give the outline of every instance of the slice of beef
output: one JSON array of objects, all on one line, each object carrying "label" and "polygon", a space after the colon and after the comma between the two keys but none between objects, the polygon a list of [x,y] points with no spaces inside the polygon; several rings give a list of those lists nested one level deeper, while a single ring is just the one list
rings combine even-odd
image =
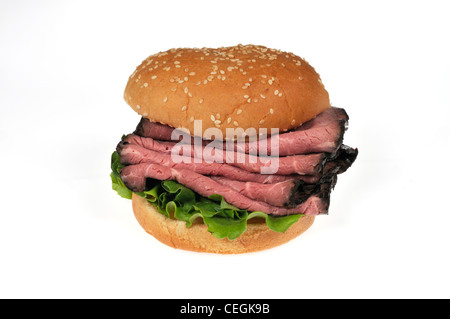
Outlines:
[{"label": "slice of beef", "polygon": [[[125,141],[123,141],[117,145],[117,150],[120,156],[121,163],[125,165],[139,164],[148,162],[162,165],[167,167],[181,169],[189,169],[199,174],[205,175],[226,176],[231,179],[241,181],[249,181],[263,184],[270,183],[275,183],[297,178],[298,175],[267,175],[252,173],[237,167],[222,163],[208,163],[204,162],[200,163],[192,163],[174,162],[170,155],[146,149],[137,145],[129,144]],[[181,156],[177,159],[183,159]],[[185,160],[191,160],[189,158]]]},{"label": "slice of beef", "polygon": [[[304,123],[293,131],[279,134],[278,137],[279,141],[278,146],[279,155],[283,156],[301,154],[326,152],[333,153],[339,148],[342,143],[345,130],[349,118],[345,110],[341,108],[331,107],[318,115],[313,119]],[[248,143],[236,143],[236,150],[252,154],[259,154],[258,142],[252,142]],[[271,155],[271,138],[268,138],[267,145],[268,155]]]},{"label": "slice of beef", "polygon": [[[174,128],[160,123],[152,122],[148,119],[142,117],[136,128],[134,133],[140,136],[146,137],[150,137],[157,140],[172,141],[172,133]],[[185,134],[181,131],[179,131],[180,135]],[[181,136],[180,139],[181,141]]]},{"label": "slice of beef", "polygon": [[229,186],[244,195],[252,199],[262,201],[274,206],[292,208],[306,201],[308,197],[314,194],[321,194],[321,198],[328,198],[332,188],[333,188],[337,180],[336,174],[335,174],[323,179],[318,183],[310,184],[298,179],[289,180],[284,182],[269,184],[263,184],[251,182],[244,182],[232,180],[226,177],[210,176],[211,179],[223,185]]},{"label": "slice of beef", "polygon": [[226,177],[210,176],[211,179],[223,185],[229,186],[238,192],[252,199],[262,201],[274,206],[285,207],[293,207],[295,195],[299,187],[302,182],[299,180],[289,180],[282,182],[270,184],[264,184],[252,182],[243,182],[230,179]]},{"label": "slice of beef", "polygon": [[[282,133],[277,136],[278,143],[272,141],[273,137],[269,137],[265,142],[265,150],[260,150],[258,141],[248,142],[240,142],[234,143],[234,151],[252,154],[263,154],[270,155],[273,153],[271,148],[272,144],[279,147],[278,155],[282,156],[324,152],[331,153],[338,149],[342,142],[347,122],[348,122],[348,116],[344,109],[332,107],[317,115],[317,117],[305,123],[296,129],[290,132]],[[156,140],[178,142],[182,140],[181,136],[184,136],[183,140],[194,144],[194,138],[178,129],[177,132],[180,136],[179,140],[171,140],[172,133],[175,129],[169,126],[158,123],[150,122],[148,119],[142,118],[136,129],[135,134],[144,137],[148,137]],[[226,147],[225,143],[220,146],[215,146],[225,151]],[[208,145],[209,141],[202,141],[198,141],[205,146]]]},{"label": "slice of beef", "polygon": [[354,162],[356,160],[358,153],[359,152],[357,148],[352,148],[346,145],[342,145],[338,150],[330,163],[332,163],[337,167],[338,167],[337,173],[340,174],[344,173]]},{"label": "slice of beef", "polygon": [[[326,154],[322,153],[301,155],[296,155],[281,157],[263,157],[241,153],[241,161],[238,157],[238,154],[234,152],[224,152],[218,149],[213,155],[203,151],[205,149],[191,146],[191,157],[169,154],[172,149],[167,145],[163,145],[150,138],[144,138],[134,135],[127,137],[119,143],[118,150],[121,157],[122,164],[134,164],[146,161],[153,161],[155,157],[170,157],[177,162],[196,162],[197,158],[199,163],[225,163],[232,166],[238,167],[249,172],[261,174],[268,171],[273,174],[284,175],[296,174],[301,175],[316,175],[320,172],[327,158]],[[270,170],[271,166],[274,169]]]},{"label": "slice of beef", "polygon": [[335,152],[334,156],[328,157],[326,162],[323,168],[321,173],[311,176],[298,176],[298,178],[305,182],[310,184],[317,183],[329,182],[331,177],[334,175],[344,173],[353,163],[356,159],[358,154],[358,149],[354,149],[346,145],[341,145],[341,147]]},{"label": "slice of beef", "polygon": [[325,198],[322,193],[311,195],[302,203],[293,208],[286,208],[274,206],[267,203],[249,198],[229,186],[220,184],[208,177],[197,173],[188,169],[176,169],[152,163],[143,163],[135,165],[129,165],[122,168],[120,174],[122,180],[129,189],[136,192],[142,191],[145,188],[146,178],[150,178],[160,180],[174,180],[191,189],[200,195],[206,197],[216,194],[220,194],[228,203],[237,207],[251,212],[256,211],[260,211],[274,215],[280,215],[300,214],[311,215],[326,214],[329,206],[329,194]]}]

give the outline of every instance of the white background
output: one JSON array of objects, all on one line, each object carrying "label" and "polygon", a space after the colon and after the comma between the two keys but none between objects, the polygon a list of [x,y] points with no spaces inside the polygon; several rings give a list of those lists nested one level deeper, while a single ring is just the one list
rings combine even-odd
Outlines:
[{"label": "white background", "polygon": [[[0,1],[0,298],[450,298],[450,211],[449,207],[450,119],[450,62],[448,1],[227,1],[123,1]],[[213,47],[234,45],[240,43],[262,45],[296,53],[310,62],[320,74],[334,105],[345,108],[351,117],[344,143],[359,148],[360,154],[353,167],[340,177],[332,196],[330,215],[318,217],[309,231],[285,245],[266,251],[244,255],[209,255],[176,250],[161,244],[142,230],[132,215],[131,203],[115,194],[110,185],[110,156],[122,134],[131,132],[140,118],[122,99],[127,78],[148,55],[174,47]]]}]

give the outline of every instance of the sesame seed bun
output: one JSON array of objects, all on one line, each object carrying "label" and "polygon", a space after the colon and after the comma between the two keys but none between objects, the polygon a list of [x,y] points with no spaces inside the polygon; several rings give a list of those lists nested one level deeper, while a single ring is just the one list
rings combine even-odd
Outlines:
[{"label": "sesame seed bun", "polygon": [[144,230],[162,243],[175,248],[199,252],[227,254],[238,254],[259,251],[275,247],[283,244],[298,236],[308,229],[314,223],[314,216],[303,216],[284,233],[280,233],[270,230],[262,219],[253,219],[249,220],[246,231],[236,239],[231,241],[227,239],[218,239],[208,232],[205,224],[197,222],[187,229],[185,222],[174,219],[168,218],[158,212],[156,207],[151,204],[145,199],[133,193],[132,204],[134,213],[137,220]]},{"label": "sesame seed bun", "polygon": [[173,49],[150,56],[139,65],[128,81],[124,95],[125,100],[136,112],[152,121],[162,123],[177,128],[186,128],[194,135],[194,120],[202,120],[202,137],[205,130],[211,127],[220,128],[224,137],[228,128],[269,128],[277,128],[282,132],[292,129],[313,118],[330,106],[329,96],[314,68],[301,58],[293,54],[255,45],[239,45],[214,49],[208,48],[187,48]]}]

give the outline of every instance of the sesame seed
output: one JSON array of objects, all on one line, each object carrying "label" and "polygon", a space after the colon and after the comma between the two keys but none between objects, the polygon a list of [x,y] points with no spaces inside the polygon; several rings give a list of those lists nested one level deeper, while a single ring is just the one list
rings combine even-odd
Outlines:
[{"label": "sesame seed", "polygon": [[243,86],[242,89],[247,89],[247,86]]},{"label": "sesame seed", "polygon": [[250,98],[246,101],[249,103],[251,103],[251,98]]},{"label": "sesame seed", "polygon": [[273,82],[270,78],[268,81],[269,85],[272,85],[273,83]]},{"label": "sesame seed", "polygon": [[222,76],[222,80],[223,82],[226,78],[226,76]]},{"label": "sesame seed", "polygon": [[292,120],[291,125],[294,125],[296,121],[294,120],[296,119]]},{"label": "sesame seed", "polygon": [[283,97],[281,96],[283,95],[281,91],[278,95],[279,97]]},{"label": "sesame seed", "polygon": [[239,125],[237,121],[235,121],[232,123],[236,126],[240,126]]},{"label": "sesame seed", "polygon": [[279,94],[279,91],[277,90],[275,90],[274,94],[277,95]]},{"label": "sesame seed", "polygon": [[187,94],[188,92],[188,88],[186,87],[184,87],[184,93]]},{"label": "sesame seed", "polygon": [[185,111],[187,108],[187,106],[183,106],[181,109],[181,111]]},{"label": "sesame seed", "polygon": [[184,77],[184,81],[188,81],[188,77]]},{"label": "sesame seed", "polygon": [[221,116],[218,112],[216,115],[217,120],[218,118],[219,120]]},{"label": "sesame seed", "polygon": [[231,118],[230,116],[227,120],[227,123],[230,123],[231,122]]},{"label": "sesame seed", "polygon": [[146,81],[143,85],[144,87],[148,87],[148,83]]},{"label": "sesame seed", "polygon": [[249,98],[249,95],[244,95],[244,98],[247,99]]},{"label": "sesame seed", "polygon": [[164,103],[166,103],[168,99],[166,96],[163,100]]},{"label": "sesame seed", "polygon": [[213,122],[215,121],[215,119],[214,115],[210,115],[212,116],[210,117]]},{"label": "sesame seed", "polygon": [[227,69],[228,71],[232,71],[233,69],[232,65],[231,67],[230,65]]},{"label": "sesame seed", "polygon": [[194,76],[195,74],[195,72],[190,72],[189,74],[190,76]]},{"label": "sesame seed", "polygon": [[270,108],[270,114],[273,114],[274,112],[273,108]]},{"label": "sesame seed", "polygon": [[261,75],[261,77],[266,78],[267,78],[267,75]]},{"label": "sesame seed", "polygon": [[221,75],[222,74],[225,74],[225,71],[224,70],[220,70]]},{"label": "sesame seed", "polygon": [[174,61],[174,64],[180,64],[180,62],[178,61]]},{"label": "sesame seed", "polygon": [[192,97],[192,95],[189,91],[188,96],[191,97]]},{"label": "sesame seed", "polygon": [[193,122],[194,121],[194,117],[192,115],[190,118],[190,122]]},{"label": "sesame seed", "polygon": [[139,109],[140,109],[140,105],[136,105],[136,108]]},{"label": "sesame seed", "polygon": [[199,103],[202,104],[203,102],[203,98],[199,100]]},{"label": "sesame seed", "polygon": [[298,78],[299,80],[303,80],[303,79],[300,75]]},{"label": "sesame seed", "polygon": [[208,80],[204,80],[203,83],[203,84],[207,84]]},{"label": "sesame seed", "polygon": [[185,72],[189,72],[189,69],[187,68],[184,69]]},{"label": "sesame seed", "polygon": [[241,114],[242,112],[241,108],[240,110],[239,108],[236,113],[237,113],[237,115]]},{"label": "sesame seed", "polygon": [[260,97],[263,99],[267,98],[264,96],[266,95],[261,94],[260,93]]},{"label": "sesame seed", "polygon": [[175,65],[176,68],[181,68],[181,66],[179,65]]},{"label": "sesame seed", "polygon": [[213,122],[217,125],[221,124],[221,121],[219,120],[217,120]]},{"label": "sesame seed", "polygon": [[264,120],[260,120],[259,123],[259,124],[263,124],[264,122]]}]

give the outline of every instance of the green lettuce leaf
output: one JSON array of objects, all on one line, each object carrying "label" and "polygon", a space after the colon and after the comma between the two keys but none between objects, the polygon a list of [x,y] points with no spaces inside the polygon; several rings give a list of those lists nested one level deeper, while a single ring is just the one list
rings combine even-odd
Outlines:
[{"label": "green lettuce leaf", "polygon": [[[238,238],[246,229],[248,220],[252,218],[261,218],[265,219],[267,226],[274,231],[283,233],[291,226],[298,221],[303,214],[299,214],[284,216],[272,216],[262,212],[250,212],[238,208],[226,202],[221,195],[216,194],[212,195],[207,198],[201,196],[190,189],[174,181],[167,180],[165,181],[153,180],[148,191],[136,193],[138,195],[145,198],[151,204],[156,206],[159,212],[167,217],[171,217],[186,222],[186,227],[190,227],[195,219],[202,218],[204,223],[208,226],[208,231],[218,238],[227,238],[231,240]],[[130,200],[133,192],[126,187],[120,177],[120,170],[123,166],[120,162],[120,155],[115,151],[112,155],[111,164],[112,174],[111,172],[112,187],[119,195]]]}]

